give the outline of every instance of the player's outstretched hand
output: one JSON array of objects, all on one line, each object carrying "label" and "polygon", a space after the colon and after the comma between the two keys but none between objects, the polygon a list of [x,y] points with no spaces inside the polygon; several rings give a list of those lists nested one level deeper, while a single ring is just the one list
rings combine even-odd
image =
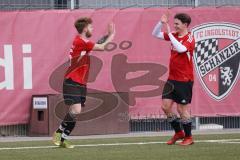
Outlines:
[{"label": "player's outstretched hand", "polygon": [[161,20],[162,23],[164,24],[168,23],[170,13],[169,15],[169,12],[167,12],[167,13],[162,15]]}]

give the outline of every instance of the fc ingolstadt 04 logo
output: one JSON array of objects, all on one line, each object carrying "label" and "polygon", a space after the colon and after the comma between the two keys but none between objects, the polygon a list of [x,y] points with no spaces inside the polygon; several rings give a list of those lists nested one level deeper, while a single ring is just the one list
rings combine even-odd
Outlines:
[{"label": "fc ingolstadt 04 logo", "polygon": [[209,95],[216,100],[220,101],[221,100],[228,96],[231,91],[238,80],[238,77],[240,69],[240,25],[236,24],[228,23],[206,23],[195,27],[192,30],[196,42],[195,47],[194,60],[195,68],[202,85]]}]

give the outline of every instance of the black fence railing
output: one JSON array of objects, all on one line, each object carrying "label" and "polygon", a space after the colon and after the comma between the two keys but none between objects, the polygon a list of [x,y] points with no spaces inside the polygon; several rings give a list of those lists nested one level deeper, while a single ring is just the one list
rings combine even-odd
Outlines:
[{"label": "black fence railing", "polygon": [[[202,129],[240,129],[240,116],[221,116],[219,117],[193,117],[192,119],[193,125],[193,129],[197,130]],[[156,118],[158,119],[150,118],[146,118],[142,119],[131,119],[130,122],[130,131],[133,132],[140,132],[163,131],[167,131],[172,130],[171,126],[170,125],[167,121],[166,119]]]},{"label": "black fence railing", "polygon": [[[193,124],[193,128],[194,130],[198,130],[209,129],[207,130],[216,129],[240,129],[240,116],[221,116],[217,117],[193,117],[192,120]],[[136,118],[134,119],[130,119],[129,122],[130,125],[129,132],[161,132],[173,130],[165,118]],[[0,126],[0,137],[9,136],[28,136],[29,126],[28,124],[20,124],[18,125],[10,125]]]}]

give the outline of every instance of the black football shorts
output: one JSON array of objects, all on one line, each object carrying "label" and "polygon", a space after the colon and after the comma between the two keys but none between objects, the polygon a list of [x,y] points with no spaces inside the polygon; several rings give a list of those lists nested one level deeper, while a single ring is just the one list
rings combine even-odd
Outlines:
[{"label": "black football shorts", "polygon": [[83,85],[76,82],[71,79],[65,79],[63,83],[63,95],[64,101],[66,105],[81,104],[83,107],[85,102],[86,101],[86,97],[87,91],[86,85]]},{"label": "black football shorts", "polygon": [[162,99],[171,99],[178,104],[183,104],[183,105],[191,103],[192,97],[193,81],[184,82],[180,81],[172,80],[167,80],[167,81],[164,87],[162,95]]}]

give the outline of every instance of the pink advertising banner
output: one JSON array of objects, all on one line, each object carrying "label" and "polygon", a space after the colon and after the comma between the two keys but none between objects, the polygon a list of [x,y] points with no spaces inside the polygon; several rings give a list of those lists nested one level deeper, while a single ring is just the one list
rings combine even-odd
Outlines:
[{"label": "pink advertising banner", "polygon": [[[116,35],[113,43],[108,46],[108,50],[103,52],[92,52],[91,73],[95,74],[91,77],[88,87],[94,89],[107,92],[129,92],[130,96],[130,116],[155,116],[157,117],[163,113],[161,109],[161,91],[163,83],[167,78],[170,53],[170,43],[153,37],[151,33],[155,25],[160,19],[161,15],[167,11],[167,9],[161,8],[150,8],[146,9],[138,8],[132,8],[123,10],[115,9],[47,11],[19,12],[0,12],[0,109],[0,125],[28,123],[30,115],[31,103],[31,96],[39,94],[52,94],[59,93],[57,87],[61,86],[62,71],[60,66],[68,60],[68,56],[72,41],[76,34],[76,32],[73,24],[76,19],[87,16],[92,18],[94,30],[91,40],[96,42],[106,31],[107,25],[111,22],[116,23]],[[173,18],[176,13],[185,12],[189,14],[192,18],[192,22],[190,26],[196,40],[196,47],[194,55],[195,73],[195,79],[193,93],[193,99],[191,105],[191,116],[240,115],[240,106],[238,102],[240,95],[239,67],[240,57],[240,23],[239,8],[229,7],[222,7],[220,8],[173,8],[169,10],[171,19],[170,23],[173,31]]]}]

